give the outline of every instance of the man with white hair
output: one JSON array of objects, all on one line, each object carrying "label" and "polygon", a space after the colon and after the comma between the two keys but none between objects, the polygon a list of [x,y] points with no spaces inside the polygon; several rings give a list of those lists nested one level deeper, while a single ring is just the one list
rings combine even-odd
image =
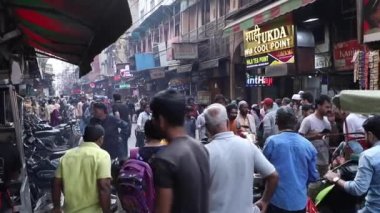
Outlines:
[{"label": "man with white hair", "polygon": [[[210,159],[210,172],[211,180],[209,209],[211,213],[229,213],[234,212],[249,213],[260,212],[259,209],[264,213],[275,190],[278,180],[278,175],[274,167],[264,156],[256,146],[247,140],[237,136],[228,130],[228,118],[226,108],[220,104],[212,104],[206,109],[204,113],[207,131],[212,138],[210,143],[206,145]],[[253,197],[253,177],[254,171],[258,172],[266,180],[266,186],[262,197],[255,205],[252,205]]]},{"label": "man with white hair", "polygon": [[[256,137],[256,127],[255,120],[253,116],[249,114],[249,106],[247,102],[245,101],[240,101],[238,105],[239,111],[239,112],[236,119],[236,124],[238,132],[238,135],[244,138],[251,139],[251,140]],[[255,141],[250,141],[253,142]]]}]

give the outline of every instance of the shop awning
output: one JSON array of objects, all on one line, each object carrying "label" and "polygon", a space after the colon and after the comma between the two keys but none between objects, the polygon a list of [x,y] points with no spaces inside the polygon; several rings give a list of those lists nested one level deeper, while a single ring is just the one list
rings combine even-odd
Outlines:
[{"label": "shop awning", "polygon": [[228,36],[234,33],[249,29],[256,25],[260,25],[273,19],[286,14],[301,7],[305,6],[316,1],[317,0],[281,0],[267,6],[252,13],[242,17],[234,21],[226,26],[224,30],[224,36]]},{"label": "shop awning", "polygon": [[112,43],[120,36],[131,26],[132,22],[131,16],[127,0],[96,0],[98,1],[87,0],[8,0],[6,5],[10,7],[12,15],[16,20],[18,28],[22,31],[24,42],[29,45],[35,48],[40,52],[57,58],[79,66],[80,68],[80,75],[83,76],[91,70],[90,64],[95,56]]},{"label": "shop awning", "polygon": [[380,114],[380,104],[379,106],[380,98],[380,91],[376,90],[344,90],[340,92],[340,94],[334,97],[333,100],[334,105],[335,105],[343,110],[354,113],[369,114]]}]

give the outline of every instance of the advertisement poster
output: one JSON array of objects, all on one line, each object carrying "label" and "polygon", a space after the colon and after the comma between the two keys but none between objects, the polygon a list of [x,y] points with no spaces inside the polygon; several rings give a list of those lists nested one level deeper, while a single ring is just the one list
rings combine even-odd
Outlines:
[{"label": "advertisement poster", "polygon": [[371,42],[380,40],[380,1],[378,0],[363,0],[363,15],[364,19],[363,28],[363,36],[364,42]]},{"label": "advertisement poster", "polygon": [[292,49],[288,49],[284,50],[276,51],[258,56],[254,56],[246,57],[246,62],[247,68],[255,68],[267,66],[273,66],[278,64],[289,63],[293,63],[295,62],[294,57],[294,50]]},{"label": "advertisement poster", "polygon": [[249,75],[247,72],[246,74],[246,87],[268,87],[273,86],[273,79],[272,77],[268,77],[260,75]]},{"label": "advertisement poster", "polygon": [[357,40],[349,40],[351,41],[341,42],[336,44],[335,43],[333,52],[334,54],[334,65],[336,70],[341,71],[349,70],[353,70],[354,66],[352,62],[353,54],[354,56],[355,51],[359,50],[363,48],[358,42]]},{"label": "advertisement poster", "polygon": [[254,29],[249,31],[244,32],[244,54],[247,68],[255,68],[267,66],[272,66],[285,63],[294,63],[294,38],[294,25],[285,25],[273,28],[266,30],[262,30],[257,24]]}]

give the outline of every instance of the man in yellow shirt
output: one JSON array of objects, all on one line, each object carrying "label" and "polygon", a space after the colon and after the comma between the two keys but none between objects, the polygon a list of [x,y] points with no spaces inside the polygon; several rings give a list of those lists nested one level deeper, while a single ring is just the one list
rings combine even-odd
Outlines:
[{"label": "man in yellow shirt", "polygon": [[85,131],[83,137],[83,143],[78,147],[70,150],[61,158],[59,166],[57,170],[53,185],[53,195],[54,212],[62,212],[60,205],[61,192],[63,192],[65,200],[64,207],[64,213],[106,213],[110,212],[111,171],[111,161],[110,156],[107,152],[100,148],[103,142],[104,130],[102,126],[98,125],[90,125],[85,128]]}]

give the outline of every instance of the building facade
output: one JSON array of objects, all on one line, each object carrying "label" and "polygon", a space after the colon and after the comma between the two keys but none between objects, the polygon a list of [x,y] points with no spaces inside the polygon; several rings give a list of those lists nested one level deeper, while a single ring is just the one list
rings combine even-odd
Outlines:
[{"label": "building facade", "polygon": [[[196,97],[199,102],[210,103],[217,94],[222,94],[233,99],[238,97],[246,99],[253,103],[258,102],[266,97],[276,98],[289,97],[301,90],[311,92],[316,96],[322,93],[332,94],[344,89],[358,87],[353,81],[353,65],[350,61],[353,51],[363,47],[357,42],[356,13],[356,5],[354,0],[252,0],[146,0],[144,1],[130,1],[131,11],[138,13],[135,17],[134,24],[126,33],[125,39],[127,63],[133,76],[127,79],[134,94],[150,95],[162,89],[170,87],[176,88],[188,96]],[[246,35],[255,35],[254,32],[262,33],[271,36],[263,43],[248,42]],[[248,54],[250,50],[259,48],[263,45],[269,47],[274,44],[275,49],[262,50],[255,53]],[[286,38],[274,38],[276,31],[288,33]]]}]

